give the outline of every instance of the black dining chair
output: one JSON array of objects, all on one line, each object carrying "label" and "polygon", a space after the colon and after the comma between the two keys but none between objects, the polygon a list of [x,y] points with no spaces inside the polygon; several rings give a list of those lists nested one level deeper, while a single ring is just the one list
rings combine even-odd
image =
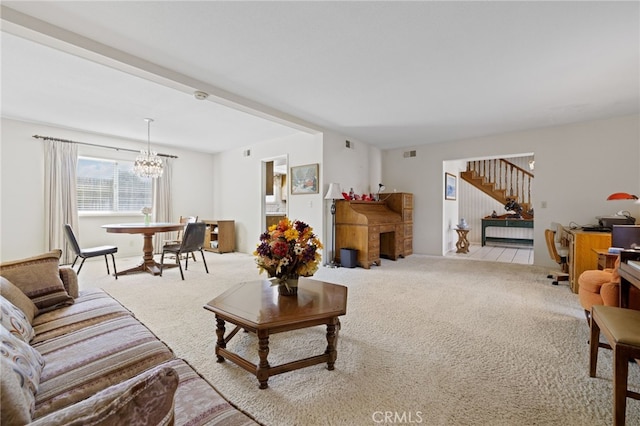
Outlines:
[{"label": "black dining chair", "polygon": [[196,222],[187,224],[180,244],[176,244],[164,245],[160,262],[160,277],[162,275],[164,264],[164,259],[165,253],[173,253],[176,257],[176,262],[180,269],[182,280],[184,280],[184,275],[180,259],[182,254],[186,254],[185,269],[188,270],[189,254],[199,250],[201,254],[206,272],[209,273],[204,254],[203,247],[205,238],[206,226],[205,222]]},{"label": "black dining chair", "polygon": [[72,227],[68,224],[64,225],[66,236],[76,255],[76,256],[70,268],[74,267],[78,258],[82,258],[82,262],[75,274],[79,274],[86,259],[100,256],[104,256],[108,274],[110,274],[107,256],[109,253],[112,258],[115,279],[117,279],[117,273],[114,255],[118,250],[117,246],[106,245],[88,248],[81,248],[76,237]]}]

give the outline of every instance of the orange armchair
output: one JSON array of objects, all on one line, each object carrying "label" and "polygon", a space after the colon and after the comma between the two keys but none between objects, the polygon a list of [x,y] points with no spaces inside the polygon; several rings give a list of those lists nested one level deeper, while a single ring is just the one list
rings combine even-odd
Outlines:
[{"label": "orange armchair", "polygon": [[[578,278],[579,288],[578,294],[580,303],[584,310],[588,322],[590,322],[590,313],[593,305],[601,305],[619,307],[620,276],[618,270],[620,263],[620,256],[618,256],[613,269],[595,270],[588,270],[583,272]],[[640,310],[640,291],[633,286],[630,291],[629,308]]]}]

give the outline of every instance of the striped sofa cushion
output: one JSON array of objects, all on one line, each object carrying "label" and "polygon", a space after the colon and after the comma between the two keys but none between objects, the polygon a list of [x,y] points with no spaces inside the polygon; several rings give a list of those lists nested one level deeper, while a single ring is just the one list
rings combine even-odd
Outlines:
[{"label": "striped sofa cushion", "polygon": [[143,325],[131,316],[121,316],[33,345],[43,356],[46,363],[41,375],[40,384],[36,397],[35,419],[89,397],[108,387],[131,378],[144,371],[173,358],[171,350]]},{"label": "striped sofa cushion", "polygon": [[164,364],[177,372],[180,380],[175,395],[175,425],[190,426],[213,425],[236,426],[245,426],[257,424],[254,420],[235,408],[226,400],[203,378],[190,366],[184,361],[180,359],[175,359]]},{"label": "striped sofa cushion", "polygon": [[28,426],[73,425],[91,425],[98,426],[121,425],[144,425],[165,426],[174,425],[174,394],[178,385],[179,377],[173,369],[166,367],[157,367],[140,374],[131,379],[110,387],[90,397],[68,407],[51,413],[33,422]]},{"label": "striped sofa cushion", "polygon": [[34,319],[32,324],[36,334],[35,338],[30,342],[33,344],[40,343],[58,336],[72,332],[112,318],[132,315],[130,312],[114,299],[101,289],[90,289],[81,292],[73,305],[60,308],[53,311],[38,315]]}]

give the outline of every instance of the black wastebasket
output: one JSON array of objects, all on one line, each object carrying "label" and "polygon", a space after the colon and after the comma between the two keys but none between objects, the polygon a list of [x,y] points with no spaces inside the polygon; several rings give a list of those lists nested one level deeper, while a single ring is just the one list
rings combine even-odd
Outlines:
[{"label": "black wastebasket", "polygon": [[340,255],[341,267],[353,268],[357,266],[357,250],[348,248],[341,248]]}]

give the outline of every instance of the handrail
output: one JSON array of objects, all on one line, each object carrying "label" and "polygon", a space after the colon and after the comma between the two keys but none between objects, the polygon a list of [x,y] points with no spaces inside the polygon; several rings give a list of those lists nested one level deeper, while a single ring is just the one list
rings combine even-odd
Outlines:
[{"label": "handrail", "polygon": [[[504,191],[506,199],[514,199],[521,204],[531,205],[531,186],[534,176],[532,173],[504,159],[488,159],[486,160],[476,160],[467,162],[467,171],[474,172],[477,176],[482,178],[486,184],[493,183],[495,192]],[[501,199],[496,194],[495,198],[501,202],[506,201]]]}]

